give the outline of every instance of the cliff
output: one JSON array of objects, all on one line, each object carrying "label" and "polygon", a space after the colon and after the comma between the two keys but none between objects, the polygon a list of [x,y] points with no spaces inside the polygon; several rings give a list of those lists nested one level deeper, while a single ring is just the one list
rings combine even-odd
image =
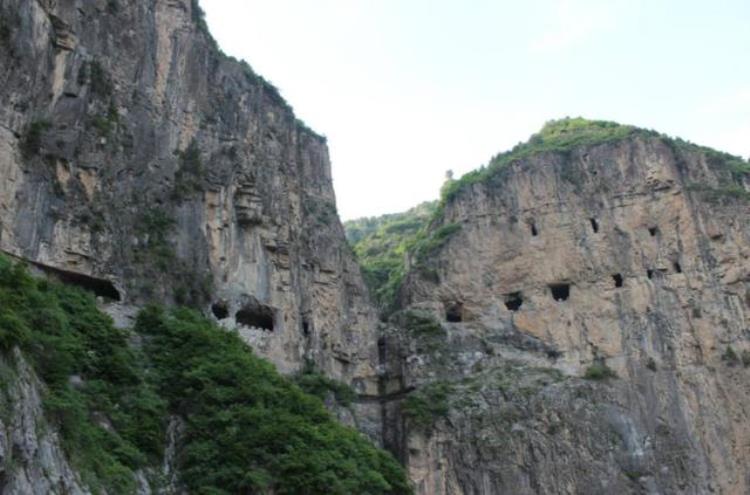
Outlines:
[{"label": "cliff", "polygon": [[494,159],[489,166],[446,185],[440,209],[407,258],[409,269],[398,295],[398,312],[392,317],[382,353],[388,377],[383,391],[391,397],[386,413],[386,442],[404,461],[421,494],[748,493],[750,389],[747,385],[750,361],[750,223],[750,165],[744,160],[650,132],[610,123],[570,119],[550,123],[528,142]]},{"label": "cliff", "polygon": [[156,301],[208,308],[227,328],[239,324],[246,340],[285,372],[298,371],[307,360],[328,374],[354,384],[361,393],[375,393],[375,312],[367,302],[366,293],[337,216],[326,141],[304,126],[274,88],[246,65],[222,55],[207,32],[196,2],[173,0],[141,2],[97,1],[7,0],[0,7],[2,25],[0,123],[0,249],[70,281],[88,287],[104,297],[130,305]]}]

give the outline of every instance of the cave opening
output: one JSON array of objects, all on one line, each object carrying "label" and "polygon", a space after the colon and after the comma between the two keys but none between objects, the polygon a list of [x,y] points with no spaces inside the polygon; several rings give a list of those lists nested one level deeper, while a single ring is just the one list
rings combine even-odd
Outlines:
[{"label": "cave opening", "polygon": [[113,283],[108,280],[70,271],[60,269],[46,265],[32,262],[33,265],[41,270],[45,273],[57,279],[64,284],[76,286],[93,293],[98,297],[101,297],[107,300],[119,302],[122,299],[120,293],[116,288]]},{"label": "cave opening", "polygon": [[538,230],[536,225],[534,221],[532,221],[529,223],[531,235],[535,237],[538,236]]},{"label": "cave opening", "polygon": [[565,301],[569,299],[570,293],[570,284],[566,283],[558,283],[554,284],[550,284],[549,286],[552,296],[555,301]]},{"label": "cave opening", "polygon": [[512,312],[518,311],[521,307],[523,303],[523,296],[521,292],[515,292],[506,295],[504,303],[507,309]]},{"label": "cave opening", "polygon": [[259,328],[268,331],[273,331],[275,324],[275,317],[274,310],[267,306],[258,303],[253,304],[251,303],[242,308],[235,314],[235,318],[238,324],[250,327]]},{"label": "cave opening", "polygon": [[229,309],[224,301],[220,301],[215,303],[211,305],[211,310],[214,316],[219,320],[223,320],[229,317]]},{"label": "cave opening", "polygon": [[590,218],[590,221],[592,229],[594,233],[598,233],[599,231],[599,225],[596,219],[594,218]]},{"label": "cave opening", "polygon": [[463,321],[463,304],[459,302],[450,304],[446,308],[446,322],[458,323]]},{"label": "cave opening", "polygon": [[648,279],[653,279],[654,274],[654,270],[650,269],[647,270],[647,275]]},{"label": "cave opening", "polygon": [[303,317],[302,322],[302,331],[303,335],[307,337],[308,336],[310,335],[310,325],[309,320],[305,317]]},{"label": "cave opening", "polygon": [[612,276],[613,280],[616,288],[620,288],[623,287],[624,280],[622,275],[618,273],[613,275]]},{"label": "cave opening", "polygon": [[674,269],[676,273],[682,273],[683,270],[682,269],[681,264],[677,261],[676,260],[673,264]]},{"label": "cave opening", "polygon": [[650,236],[655,237],[659,232],[659,231],[658,227],[654,226],[653,227],[649,227],[648,229]]}]

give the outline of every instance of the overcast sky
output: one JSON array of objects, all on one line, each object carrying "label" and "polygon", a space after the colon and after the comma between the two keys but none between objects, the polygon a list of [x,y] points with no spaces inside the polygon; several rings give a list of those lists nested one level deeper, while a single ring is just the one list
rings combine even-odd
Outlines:
[{"label": "overcast sky", "polygon": [[650,128],[747,157],[750,153],[750,0],[205,0],[201,0],[211,30],[224,52],[246,60],[256,71],[275,84],[302,120],[329,140],[339,212],[344,220],[404,210],[422,201],[436,198],[448,168],[460,175],[485,163],[491,156],[525,140],[549,119],[572,116],[612,120]]}]

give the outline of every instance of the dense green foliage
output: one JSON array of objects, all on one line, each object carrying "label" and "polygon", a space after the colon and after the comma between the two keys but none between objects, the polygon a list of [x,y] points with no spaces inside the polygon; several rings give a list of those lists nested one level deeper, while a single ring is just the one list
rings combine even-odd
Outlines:
[{"label": "dense green foliage", "polygon": [[592,380],[603,380],[611,378],[615,378],[617,376],[614,370],[613,370],[602,361],[596,361],[588,367],[585,371],[584,378]]},{"label": "dense green foliage", "polygon": [[356,398],[356,393],[351,387],[344,383],[327,377],[318,371],[312,366],[308,365],[304,370],[295,376],[295,383],[305,392],[325,401],[331,393],[339,406],[349,407]]},{"label": "dense green foliage", "polygon": [[[128,345],[132,333],[114,328],[110,318],[98,310],[93,296],[80,290],[30,276],[24,268],[0,257],[0,350],[7,356],[18,345],[45,384],[44,406],[48,420],[60,430],[66,452],[95,493],[134,493],[134,469],[160,465],[166,434],[166,422],[170,413],[185,417],[186,427],[178,458],[184,482],[191,493],[222,494],[250,492],[263,487],[280,494],[410,493],[403,470],[390,455],[374,447],[361,434],[334,421],[318,398],[304,392],[290,380],[279,375],[271,364],[255,356],[235,334],[225,331],[189,309],[169,312],[154,307],[141,312],[135,328],[144,342],[141,352]],[[165,224],[156,217],[148,229],[157,231]]]},{"label": "dense green foliage", "polygon": [[186,418],[185,442],[181,454],[183,479],[192,493],[250,493],[256,490],[269,489],[278,494],[306,493],[335,494],[368,493],[408,493],[409,489],[402,469],[391,456],[369,444],[360,434],[335,422],[319,401],[276,373],[271,364],[254,356],[236,334],[223,331],[198,314],[188,310],[178,310],[168,313],[156,308],[150,308],[139,315],[136,330],[147,337],[145,346],[160,394],[168,400],[171,411]]},{"label": "dense green foliage", "polygon": [[[142,357],[128,346],[126,333],[114,328],[109,317],[98,311],[93,296],[80,290],[32,278],[21,265],[12,265],[7,259],[0,257],[0,343],[5,354],[14,346],[19,346],[47,387],[44,403],[48,418],[60,429],[68,455],[81,470],[85,480],[95,492],[105,489],[112,493],[132,493],[134,489],[133,470],[161,457],[165,403],[146,382],[141,366]],[[101,421],[95,420],[95,414],[104,415],[114,428],[103,428]],[[80,384],[72,386],[70,376],[80,377]]]},{"label": "dense green foliage", "polygon": [[[420,270],[426,276],[436,276],[435,270],[429,266],[430,257],[443,246],[448,239],[460,229],[460,224],[444,224],[443,212],[444,206],[473,184],[501,182],[510,164],[541,153],[569,154],[578,149],[622,141],[634,137],[661,139],[677,153],[699,152],[705,155],[709,164],[719,172],[720,184],[714,187],[695,183],[689,187],[711,201],[750,200],[750,194],[742,184],[750,174],[750,163],[741,158],[660,134],[654,131],[605,121],[593,121],[580,118],[567,118],[549,122],[526,142],[519,144],[509,151],[497,155],[490,160],[489,164],[466,174],[458,180],[449,179],[442,188],[440,202],[426,203],[404,213],[354,220],[345,223],[348,239],[360,262],[365,280],[381,309],[386,313],[393,309],[396,295],[406,273],[406,257],[410,260],[412,269]],[[563,171],[563,178],[576,186],[580,179],[571,173]]]},{"label": "dense green foliage", "polygon": [[419,236],[425,229],[434,212],[436,203],[424,203],[406,212],[349,221],[345,223],[347,237],[360,263],[365,281],[380,307],[385,309],[391,306],[397,290],[405,273],[405,257]]}]

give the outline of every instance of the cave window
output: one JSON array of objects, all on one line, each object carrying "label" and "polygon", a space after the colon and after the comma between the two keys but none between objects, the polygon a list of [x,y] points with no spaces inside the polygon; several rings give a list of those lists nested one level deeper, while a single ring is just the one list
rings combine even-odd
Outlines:
[{"label": "cave window", "polygon": [[595,218],[591,218],[590,221],[592,229],[594,233],[598,233],[599,231],[599,225],[596,219]]},{"label": "cave window", "polygon": [[523,303],[523,297],[521,292],[515,292],[505,296],[505,305],[508,310],[513,312],[518,311],[521,307]]},{"label": "cave window", "polygon": [[569,299],[570,293],[570,284],[564,283],[560,283],[556,284],[552,284],[549,286],[552,296],[555,301],[565,301]]},{"label": "cave window", "polygon": [[302,331],[304,336],[309,336],[310,334],[310,324],[307,318],[303,318],[302,321]]},{"label": "cave window", "polygon": [[535,237],[538,236],[538,230],[536,225],[534,221],[530,222],[530,229],[531,235]]},{"label": "cave window", "polygon": [[460,303],[453,303],[446,308],[446,321],[448,322],[457,323],[463,321],[463,305]]},{"label": "cave window", "polygon": [[675,261],[673,265],[674,269],[676,273],[682,273],[682,268],[680,263],[676,261]]},{"label": "cave window", "polygon": [[211,305],[211,310],[214,316],[219,320],[225,319],[229,317],[229,310],[225,302],[217,302]]},{"label": "cave window", "polygon": [[654,226],[648,228],[649,234],[653,237],[655,237],[659,232],[659,231],[658,227]]},{"label": "cave window", "polygon": [[619,274],[614,274],[612,277],[616,288],[620,288],[623,287],[624,280],[622,275],[618,273]]},{"label": "cave window", "polygon": [[235,318],[238,324],[250,327],[259,328],[268,331],[274,331],[274,310],[264,305],[257,304],[253,304],[245,307],[240,310],[235,314]]},{"label": "cave window", "polygon": [[654,274],[654,270],[650,269],[648,269],[647,272],[647,276],[649,279],[653,279]]}]

